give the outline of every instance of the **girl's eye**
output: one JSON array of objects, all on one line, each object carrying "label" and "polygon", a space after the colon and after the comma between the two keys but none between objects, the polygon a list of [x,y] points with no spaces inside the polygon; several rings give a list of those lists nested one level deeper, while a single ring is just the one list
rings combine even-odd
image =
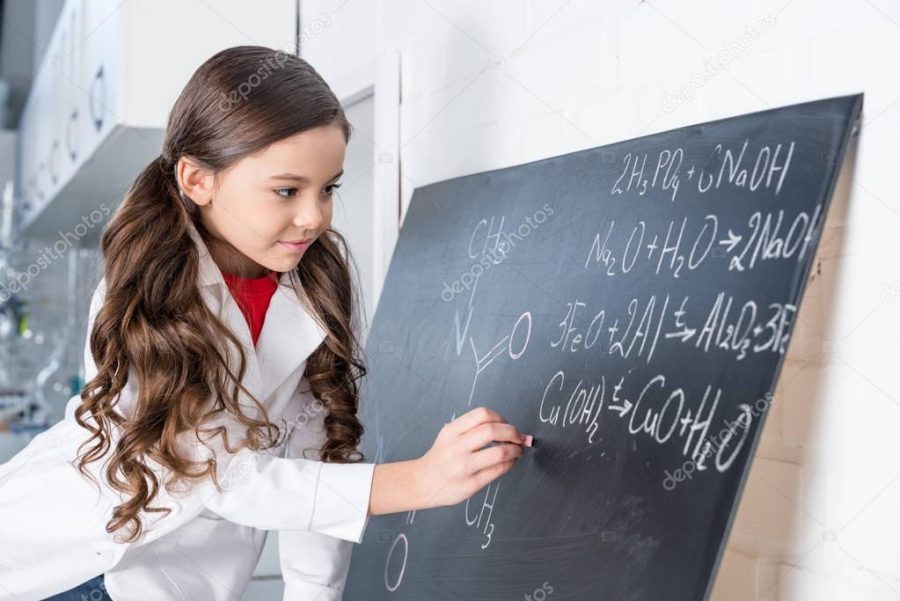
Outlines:
[{"label": "girl's eye", "polygon": [[336,183],[329,186],[326,189],[326,196],[332,196],[335,190],[341,187],[342,183]]},{"label": "girl's eye", "polygon": [[[286,188],[279,188],[274,190],[277,195],[282,198],[287,199],[292,198],[297,192],[297,188],[291,187]],[[329,197],[333,195],[333,194],[336,189],[341,187],[342,183],[335,183],[330,186],[326,187],[325,195]]]}]

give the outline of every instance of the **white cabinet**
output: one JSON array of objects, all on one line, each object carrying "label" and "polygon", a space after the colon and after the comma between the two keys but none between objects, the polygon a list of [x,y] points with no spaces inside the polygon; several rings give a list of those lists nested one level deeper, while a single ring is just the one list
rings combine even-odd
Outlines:
[{"label": "white cabinet", "polygon": [[214,3],[201,0],[67,0],[56,26],[24,108],[19,131],[17,186],[20,210],[20,226],[30,235],[42,238],[77,238],[83,243],[95,242],[107,218],[142,168],[159,153],[169,110],[183,87],[198,65],[223,48],[239,45],[260,45],[294,53],[297,8],[294,0],[269,0],[263,4],[236,0],[220,0]]}]

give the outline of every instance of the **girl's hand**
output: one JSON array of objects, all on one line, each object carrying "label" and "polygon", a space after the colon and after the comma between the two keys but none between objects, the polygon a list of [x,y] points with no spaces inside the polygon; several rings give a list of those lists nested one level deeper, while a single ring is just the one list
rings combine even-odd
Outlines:
[{"label": "girl's hand", "polygon": [[[423,509],[456,504],[470,497],[511,469],[523,452],[522,445],[531,446],[532,438],[521,433],[498,413],[485,407],[477,407],[443,426],[429,451],[415,461],[415,487],[418,492],[416,506]],[[492,442],[502,443],[488,448],[482,448]]]}]

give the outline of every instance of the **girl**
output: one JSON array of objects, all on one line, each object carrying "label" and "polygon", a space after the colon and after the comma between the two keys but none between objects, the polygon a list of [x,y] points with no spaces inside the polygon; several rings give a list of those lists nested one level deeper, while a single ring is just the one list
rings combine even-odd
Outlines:
[{"label": "girl", "polygon": [[86,384],[68,403],[65,418],[39,436],[0,469],[0,599],[226,600],[239,598],[252,574],[268,530],[277,530],[286,599],[340,600],[354,542],[360,542],[369,516],[457,504],[509,470],[531,440],[490,409],[476,408],[442,427],[429,451],[417,459],[377,465],[361,462],[357,380],[366,374],[351,321],[357,304],[352,290],[346,241],[330,227],[332,204],[351,130],[337,99],[322,78],[302,59],[262,47],[244,46],[221,51],[195,71],[170,112],[162,152],[137,178],[101,236],[104,273],[91,301],[85,352]]}]

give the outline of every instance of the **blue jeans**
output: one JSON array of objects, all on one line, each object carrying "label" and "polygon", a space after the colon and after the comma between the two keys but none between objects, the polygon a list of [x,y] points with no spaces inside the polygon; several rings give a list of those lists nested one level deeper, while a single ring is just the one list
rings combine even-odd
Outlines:
[{"label": "blue jeans", "polygon": [[108,594],[107,594],[103,575],[102,574],[81,584],[74,588],[48,598],[44,601],[112,601]]}]

